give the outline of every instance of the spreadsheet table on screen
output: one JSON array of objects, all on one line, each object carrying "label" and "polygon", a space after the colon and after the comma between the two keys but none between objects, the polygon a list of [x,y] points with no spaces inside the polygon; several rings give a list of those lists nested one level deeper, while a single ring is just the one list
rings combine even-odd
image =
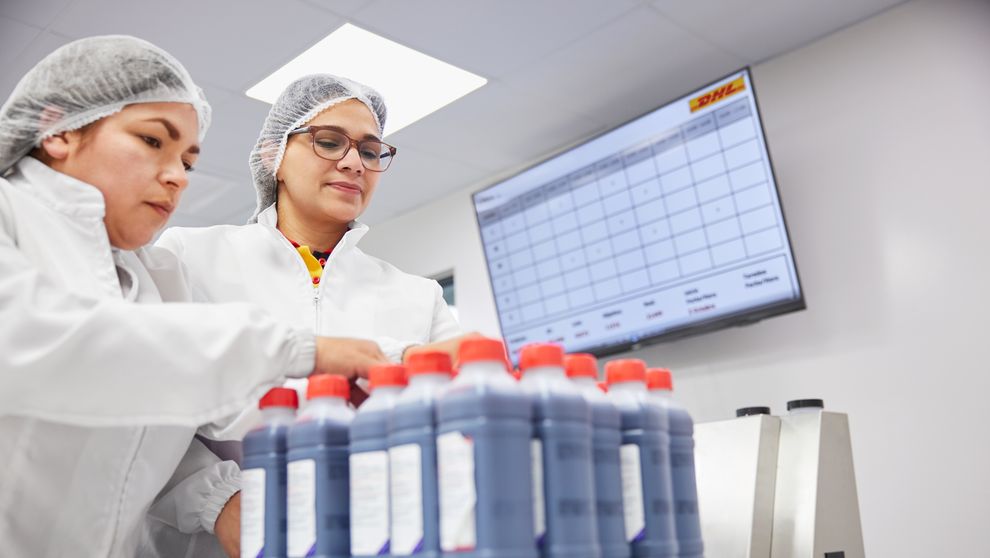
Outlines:
[{"label": "spreadsheet table on screen", "polygon": [[503,334],[513,352],[527,342],[557,341],[571,351],[624,339],[630,341],[683,324],[799,295],[796,274],[754,98],[746,74],[729,77],[706,90],[731,90],[732,94],[696,109],[697,95],[689,95],[579,148],[546,162],[511,181],[477,193],[474,200]]}]

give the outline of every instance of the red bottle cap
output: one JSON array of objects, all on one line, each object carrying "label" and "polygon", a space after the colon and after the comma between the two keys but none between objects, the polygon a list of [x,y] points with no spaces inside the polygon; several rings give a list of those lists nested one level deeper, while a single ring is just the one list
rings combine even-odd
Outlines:
[{"label": "red bottle cap", "polygon": [[369,371],[370,388],[373,390],[379,387],[392,386],[406,386],[408,383],[408,374],[405,366],[396,364],[387,364],[389,365],[372,366]]},{"label": "red bottle cap", "polygon": [[464,340],[460,344],[458,352],[458,361],[460,366],[470,362],[493,361],[503,363],[506,361],[506,356],[504,344],[499,340],[487,338],[473,338]]},{"label": "red bottle cap", "polygon": [[653,390],[659,390],[672,391],[672,376],[670,370],[665,368],[651,368],[646,371],[646,380],[648,389]]},{"label": "red bottle cap", "polygon": [[536,343],[522,347],[520,355],[520,369],[525,371],[531,368],[551,366],[563,367],[564,357],[563,349],[560,345],[547,343]]},{"label": "red bottle cap", "polygon": [[607,393],[608,391],[608,386],[606,382],[597,382],[598,387],[603,393]]},{"label": "red bottle cap", "polygon": [[522,376],[522,372],[517,369],[513,369],[510,373],[515,380],[517,381],[521,380]]},{"label": "red bottle cap", "polygon": [[564,363],[567,375],[572,378],[581,377],[587,377],[598,378],[598,371],[597,360],[593,355],[585,353],[568,354],[564,358]]},{"label": "red bottle cap", "polygon": [[263,409],[271,407],[284,407],[298,409],[298,395],[295,389],[280,387],[276,387],[268,391],[259,401],[259,409]]},{"label": "red bottle cap", "polygon": [[644,382],[645,378],[646,366],[645,362],[639,359],[620,359],[607,362],[605,367],[606,375],[606,380],[609,386],[619,382],[637,381]]},{"label": "red bottle cap", "polygon": [[427,352],[419,352],[411,354],[407,359],[406,365],[409,376],[421,374],[440,373],[451,374],[452,368],[451,358],[448,353],[440,351],[429,351]]},{"label": "red bottle cap", "polygon": [[338,397],[347,400],[350,396],[350,385],[346,377],[330,374],[316,374],[309,377],[307,391],[307,399],[311,400],[315,398],[324,397]]}]

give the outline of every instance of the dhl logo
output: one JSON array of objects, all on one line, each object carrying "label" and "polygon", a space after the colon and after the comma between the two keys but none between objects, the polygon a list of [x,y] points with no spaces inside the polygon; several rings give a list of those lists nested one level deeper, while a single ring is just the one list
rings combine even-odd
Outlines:
[{"label": "dhl logo", "polygon": [[720,86],[697,97],[690,100],[690,110],[692,113],[705,107],[737,93],[745,89],[745,80],[741,77],[729,83],[721,86]]}]

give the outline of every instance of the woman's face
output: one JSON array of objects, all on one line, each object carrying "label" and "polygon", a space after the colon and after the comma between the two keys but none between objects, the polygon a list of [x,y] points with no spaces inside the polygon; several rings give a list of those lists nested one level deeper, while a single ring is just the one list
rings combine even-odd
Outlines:
[{"label": "woman's face", "polygon": [[[324,160],[314,153],[311,134],[298,134],[289,137],[281,164],[277,173],[278,187],[278,204],[280,213],[287,211],[296,218],[312,224],[346,225],[360,216],[370,201],[381,173],[367,171],[363,166],[358,153],[352,146],[341,161]],[[363,102],[351,99],[337,104],[319,114],[305,125],[333,126],[355,140],[380,139],[373,114]]]},{"label": "woman's face", "polygon": [[119,112],[100,120],[81,131],[69,132],[44,140],[43,145],[51,168],[97,187],[104,196],[106,210],[104,219],[111,245],[121,249],[132,250],[149,243],[156,232],[163,227],[178,204],[181,195],[188,184],[188,173],[199,154],[197,113],[191,105],[182,103],[144,103],[127,106]]}]

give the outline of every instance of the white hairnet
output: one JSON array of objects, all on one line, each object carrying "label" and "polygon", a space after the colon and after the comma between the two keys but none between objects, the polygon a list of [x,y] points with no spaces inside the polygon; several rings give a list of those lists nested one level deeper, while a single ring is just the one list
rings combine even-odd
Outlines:
[{"label": "white hairnet", "polygon": [[199,140],[203,139],[210,122],[211,111],[203,93],[193,82],[188,72],[174,57],[147,41],[128,36],[96,36],[75,41],[61,47],[44,58],[22,78],[0,110],[0,175],[48,137],[62,132],[74,130],[117,112],[129,104],[153,102],[178,102],[191,104],[198,112]]},{"label": "white hairnet", "polygon": [[367,106],[375,118],[379,133],[383,133],[386,116],[386,108],[382,96],[372,88],[348,79],[327,74],[313,74],[297,79],[283,91],[270,110],[255,146],[250,154],[249,163],[257,193],[258,206],[248,223],[256,222],[258,214],[276,201],[277,187],[276,175],[284,155],[288,133],[301,126],[332,106],[349,99],[359,100]]}]

